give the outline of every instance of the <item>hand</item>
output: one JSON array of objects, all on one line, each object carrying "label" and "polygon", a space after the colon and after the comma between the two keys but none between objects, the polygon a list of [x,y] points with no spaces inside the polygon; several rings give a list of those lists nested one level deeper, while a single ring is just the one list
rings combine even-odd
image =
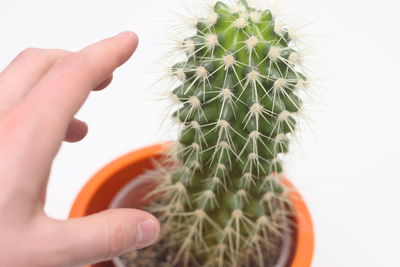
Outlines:
[{"label": "hand", "polygon": [[104,88],[111,82],[112,72],[132,55],[138,45],[137,36],[129,31],[114,37],[101,41],[78,52],[58,50],[28,49],[19,54],[0,75],[0,266],[15,267],[79,266],[112,258],[130,250],[147,246],[154,242],[159,232],[159,224],[156,218],[144,211],[129,209],[109,210],[83,218],[66,220],[57,220],[47,217],[43,210],[45,190],[52,162],[63,140],[73,142],[81,140],[86,134],[87,128],[85,123],[72,117],[79,110],[91,90],[98,90]]}]

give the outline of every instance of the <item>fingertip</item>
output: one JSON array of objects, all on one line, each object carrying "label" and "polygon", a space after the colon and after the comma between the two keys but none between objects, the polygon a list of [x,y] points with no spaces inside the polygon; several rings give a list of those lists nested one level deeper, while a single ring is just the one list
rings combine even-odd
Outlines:
[{"label": "fingertip", "polygon": [[138,249],[148,246],[154,243],[157,239],[159,235],[160,231],[160,224],[158,220],[153,216],[150,217],[140,222],[139,223],[137,227],[136,239],[135,244],[135,248]]},{"label": "fingertip", "polygon": [[126,36],[130,38],[132,38],[137,41],[138,39],[138,37],[136,33],[132,31],[124,31],[122,32],[117,35],[122,36]]},{"label": "fingertip", "polygon": [[67,142],[73,143],[81,141],[84,137],[85,138],[88,132],[88,127],[87,123],[84,122],[76,119],[73,119],[70,124],[70,126],[69,126],[64,140]]},{"label": "fingertip", "polygon": [[111,83],[113,79],[113,75],[111,75],[111,76],[102,82],[97,86],[95,86],[97,87],[92,90],[94,91],[99,91],[105,88]]},{"label": "fingertip", "polygon": [[124,31],[117,35],[112,38],[111,38],[113,46],[114,46],[115,50],[115,57],[114,55],[115,63],[114,68],[118,67],[127,61],[133,54],[136,50],[138,45],[138,37],[136,33],[129,31]]},{"label": "fingertip", "polygon": [[134,51],[137,47],[139,42],[139,38],[137,34],[135,32],[129,31],[126,31],[119,33],[117,36],[126,38],[131,42],[134,49]]},{"label": "fingertip", "polygon": [[[69,251],[69,255],[62,254],[57,256],[60,262],[66,262],[73,266],[77,265],[81,266],[101,261],[108,260],[123,254],[123,253],[148,246],[156,242],[160,233],[160,224],[157,218],[146,211],[135,209],[121,208],[123,209],[110,209],[82,218],[77,218],[61,222],[65,227],[56,238],[58,240],[63,239],[62,248],[57,251]],[[65,264],[60,264],[59,266],[68,266]]]}]

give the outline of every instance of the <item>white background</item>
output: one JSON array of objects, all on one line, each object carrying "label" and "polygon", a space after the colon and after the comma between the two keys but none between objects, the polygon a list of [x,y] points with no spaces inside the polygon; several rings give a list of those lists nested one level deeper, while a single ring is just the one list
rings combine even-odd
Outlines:
[{"label": "white background", "polygon": [[[306,129],[298,143],[302,145],[290,158],[287,172],[302,193],[311,210],[315,225],[316,237],[316,248],[313,266],[323,267],[388,266],[399,266],[398,259],[400,232],[400,182],[398,170],[400,126],[398,114],[400,91],[399,81],[400,71],[399,2],[394,0],[369,1],[365,0],[303,0],[287,3],[299,14],[307,14],[306,18],[316,22],[303,31],[328,37],[313,38],[318,44],[319,54],[312,59],[320,64],[315,73],[321,86],[317,91],[317,104],[311,113],[313,134]],[[164,105],[154,100],[157,87],[151,86],[156,79],[149,73],[160,69],[152,64],[171,46],[166,41],[164,29],[176,16],[166,10],[183,12],[182,3],[190,0],[103,1],[97,0],[75,0],[61,1],[39,0],[0,0],[0,69],[4,68],[15,55],[26,47],[60,48],[75,50],[100,39],[125,30],[135,30],[141,39],[139,48],[131,60],[116,72],[111,86],[106,91],[93,93],[77,117],[89,123],[90,131],[85,140],[76,144],[64,144],[54,163],[49,186],[46,210],[53,217],[65,219],[76,194],[94,172],[113,159],[131,150],[170,138],[159,131]]]}]

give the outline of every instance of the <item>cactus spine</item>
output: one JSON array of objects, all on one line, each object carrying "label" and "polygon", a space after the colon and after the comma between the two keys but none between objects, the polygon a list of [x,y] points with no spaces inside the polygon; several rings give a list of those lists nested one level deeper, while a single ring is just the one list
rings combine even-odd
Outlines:
[{"label": "cactus spine", "polygon": [[167,161],[172,165],[171,169],[162,171],[162,182],[150,196],[158,196],[150,209],[159,215],[163,223],[162,248],[169,256],[169,266],[269,266],[269,257],[276,257],[282,233],[288,230],[288,201],[285,188],[279,183],[279,175],[282,171],[280,155],[288,151],[289,141],[296,127],[296,116],[302,104],[298,91],[306,85],[306,77],[300,66],[299,52],[294,49],[288,31],[275,25],[274,18],[269,10],[259,10],[248,6],[246,0],[241,0],[232,7],[217,1],[208,19],[198,19],[195,35],[182,41],[180,49],[186,54],[186,60],[173,66],[172,73],[181,83],[173,90],[171,95],[178,107],[173,116],[181,126],[179,139],[168,154]]}]

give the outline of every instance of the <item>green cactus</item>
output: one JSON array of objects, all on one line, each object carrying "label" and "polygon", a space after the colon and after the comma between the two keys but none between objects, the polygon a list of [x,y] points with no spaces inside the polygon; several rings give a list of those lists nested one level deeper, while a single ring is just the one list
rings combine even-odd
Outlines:
[{"label": "green cactus", "polygon": [[250,7],[245,0],[240,0],[234,8],[218,1],[208,19],[198,19],[195,35],[182,41],[181,48],[186,53],[186,60],[172,66],[172,74],[180,80],[180,85],[172,91],[171,95],[178,107],[173,117],[181,126],[179,140],[168,153],[166,163],[170,168],[161,171],[162,183],[149,195],[155,199],[150,211],[158,214],[163,224],[160,253],[167,256],[168,266],[269,266],[273,261],[267,258],[276,258],[283,233],[289,229],[288,212],[290,205],[285,188],[280,184],[279,175],[282,171],[280,155],[288,151],[290,139],[296,127],[296,116],[302,105],[299,89],[303,89],[306,83],[306,77],[300,66],[299,52],[292,48],[290,36],[287,30],[276,27],[273,15],[269,10],[260,10]]}]

